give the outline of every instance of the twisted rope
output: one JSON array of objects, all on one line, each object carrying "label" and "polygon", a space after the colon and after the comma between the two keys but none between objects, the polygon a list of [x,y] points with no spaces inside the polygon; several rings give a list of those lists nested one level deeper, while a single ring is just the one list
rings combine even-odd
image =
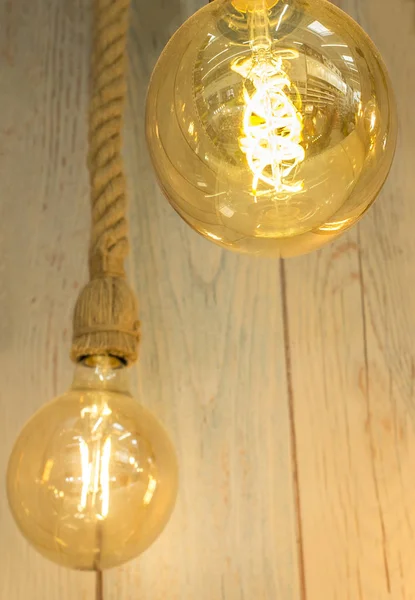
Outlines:
[{"label": "twisted rope", "polygon": [[127,208],[126,185],[122,155],[122,136],[124,107],[127,88],[126,77],[127,46],[130,0],[94,0],[93,29],[93,46],[91,76],[91,93],[89,119],[89,142],[88,165],[90,174],[92,219],[89,258],[90,281],[80,293],[75,309],[72,358],[77,361],[89,356],[106,354],[116,356],[128,364],[137,358],[138,333],[137,308],[136,298],[125,278],[125,259],[129,251],[128,231],[126,214]]},{"label": "twisted rope", "polygon": [[121,134],[123,126],[123,112],[126,93],[126,51],[128,27],[128,17],[130,0],[95,0],[94,31],[92,67],[92,94],[90,104],[89,139],[89,164],[91,188],[92,224],[90,254],[90,270],[91,278],[107,274],[124,275],[124,261],[129,249],[126,215],[127,202],[126,195],[126,184],[121,154],[122,146]]}]

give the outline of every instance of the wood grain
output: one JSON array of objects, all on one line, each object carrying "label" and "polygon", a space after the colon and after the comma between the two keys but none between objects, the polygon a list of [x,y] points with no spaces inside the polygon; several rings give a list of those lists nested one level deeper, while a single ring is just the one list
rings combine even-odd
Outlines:
[{"label": "wood grain", "polygon": [[180,600],[223,598],[229,600],[258,597],[300,599],[289,420],[279,271],[274,262],[249,259],[222,251],[199,237],[180,220],[161,195],[151,169],[144,141],[144,100],[149,77],[156,60],[170,34],[188,14],[196,9],[196,2],[174,2],[166,8],[161,0],[154,0],[151,11],[145,14],[140,3],[134,3],[131,50],[130,112],[127,122],[126,156],[131,188],[133,244],[132,268],[140,298],[143,335],[139,373],[142,400],[159,415],[172,432],[178,452],[181,474],[180,494],[172,521],[159,541],[138,561],[104,575],[105,600],[142,598]]},{"label": "wood grain", "polygon": [[[182,489],[174,518],[164,536],[143,559],[104,576],[104,597],[121,599],[135,597],[168,598],[241,598],[259,593],[264,597],[299,598],[296,529],[279,273],[272,262],[260,263],[224,253],[189,231],[162,199],[151,174],[143,137],[144,95],[152,67],[170,33],[197,7],[192,0],[167,3],[157,0],[143,20],[142,4],[135,3],[132,38],[131,106],[126,149],[131,177],[133,260],[130,268],[140,295],[143,326],[140,398],[166,422],[175,438],[181,466]],[[4,474],[10,448],[21,426],[40,404],[67,387],[72,368],[67,358],[70,334],[70,317],[77,290],[86,278],[85,258],[89,217],[85,166],[87,74],[89,59],[89,16],[87,0],[63,4],[21,1],[0,3],[6,33],[1,50],[7,62],[1,66],[1,184],[5,199],[2,225],[1,294],[4,383],[1,396],[5,428],[1,444],[1,467]],[[3,489],[1,496],[2,525],[0,595],[12,600],[93,597],[95,578],[65,572],[46,562],[25,544],[11,521]],[[18,575],[22,570],[29,574],[25,580]]]},{"label": "wood grain", "polygon": [[411,565],[415,539],[413,466],[415,462],[414,427],[414,382],[413,353],[415,296],[410,283],[414,276],[414,256],[412,190],[414,178],[411,155],[415,124],[412,107],[414,80],[409,74],[414,65],[415,27],[415,7],[413,3],[401,0],[392,5],[385,0],[350,1],[336,2],[360,22],[378,45],[390,69],[397,96],[402,129],[395,165],[390,178],[376,205],[357,228],[330,248],[286,265],[288,321],[300,492],[300,516],[302,524],[307,600],[322,599],[415,599],[415,575]]},{"label": "wood grain", "polygon": [[[0,347],[2,370],[0,401],[2,415],[0,443],[0,475],[3,482],[9,453],[16,436],[26,420],[41,404],[65,390],[70,380],[72,369],[68,359],[71,314],[78,287],[85,276],[84,254],[87,244],[88,211],[85,160],[86,129],[83,116],[86,108],[88,38],[84,37],[88,24],[87,2],[74,2],[68,10],[60,3],[37,0],[0,2],[0,291]],[[0,489],[0,598],[11,600],[91,599],[94,594],[94,577],[63,570],[46,561],[25,543],[10,517],[3,483]]]},{"label": "wood grain", "polygon": [[[181,470],[181,490],[173,519],[157,543],[137,561],[104,574],[102,600],[253,600],[415,600],[415,572],[412,567],[415,524],[415,428],[414,399],[415,276],[412,193],[414,182],[412,151],[415,127],[412,105],[415,92],[415,3],[407,0],[366,0],[335,0],[362,24],[377,43],[389,67],[396,92],[402,128],[395,165],[381,197],[359,226],[324,251],[283,263],[255,260],[224,252],[198,237],[176,216],[158,191],[147,155],[143,128],[145,92],[153,65],[170,34],[202,4],[202,0],[133,0],[129,112],[127,120],[126,158],[129,177],[133,252],[129,270],[140,297],[143,337],[136,395],[166,423],[177,447]],[[0,351],[2,360],[0,474],[3,479],[11,446],[21,426],[39,405],[67,388],[72,371],[68,356],[72,308],[80,285],[85,281],[89,217],[87,176],[85,167],[87,90],[90,39],[89,0],[0,0]],[[0,598],[10,600],[92,599],[95,595],[95,577],[61,570],[37,555],[22,539],[9,516],[4,487],[0,487]]]}]

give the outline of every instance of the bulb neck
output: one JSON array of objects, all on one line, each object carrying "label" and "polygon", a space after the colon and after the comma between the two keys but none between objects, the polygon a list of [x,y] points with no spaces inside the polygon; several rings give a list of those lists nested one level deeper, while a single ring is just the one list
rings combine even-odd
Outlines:
[{"label": "bulb neck", "polygon": [[260,9],[269,9],[275,6],[280,0],[232,0],[233,7],[242,12],[254,11]]},{"label": "bulb neck", "polygon": [[121,360],[115,357],[102,355],[88,356],[76,365],[75,370],[74,377],[71,388],[77,390],[106,390],[131,395],[130,388],[130,371]]}]

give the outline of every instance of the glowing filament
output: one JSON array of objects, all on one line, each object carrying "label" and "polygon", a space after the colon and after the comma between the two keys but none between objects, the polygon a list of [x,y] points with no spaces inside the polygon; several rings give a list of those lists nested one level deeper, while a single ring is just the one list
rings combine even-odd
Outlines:
[{"label": "glowing filament", "polygon": [[101,468],[100,479],[102,499],[102,505],[101,514],[103,518],[108,517],[109,507],[109,492],[110,490],[109,469],[111,453],[111,438],[109,437],[105,440],[101,461]]},{"label": "glowing filament", "polygon": [[100,444],[96,443],[91,456],[89,447],[86,441],[82,437],[79,441],[79,446],[81,458],[82,477],[82,486],[80,502],[78,508],[81,513],[86,509],[89,495],[93,504],[95,504],[97,495],[101,491],[101,510],[97,515],[97,519],[103,519],[108,516],[109,508],[110,480],[109,470],[111,454],[111,439],[109,436],[105,441],[101,451]]},{"label": "glowing filament", "polygon": [[82,475],[82,487],[80,505],[79,507],[80,511],[85,510],[87,503],[87,499],[90,482],[90,474],[89,451],[88,444],[81,438],[79,441],[80,453],[81,457]]},{"label": "glowing filament", "polygon": [[[289,183],[285,180],[304,159],[305,153],[301,145],[303,124],[302,117],[286,93],[292,85],[282,66],[282,54],[267,52],[257,53],[251,58],[235,61],[231,69],[252,82],[254,90],[251,95],[245,87],[244,94],[245,106],[243,122],[243,134],[239,140],[240,147],[246,156],[248,164],[253,174],[252,190],[255,195],[259,194],[258,189],[259,182],[274,188],[277,193],[286,192],[300,192],[304,182]],[[293,51],[285,52],[286,58],[293,58],[299,55]]]}]

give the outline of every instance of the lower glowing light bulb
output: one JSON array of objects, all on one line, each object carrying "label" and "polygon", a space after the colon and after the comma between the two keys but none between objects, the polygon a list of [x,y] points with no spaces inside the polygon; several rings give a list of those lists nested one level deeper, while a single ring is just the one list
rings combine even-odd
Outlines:
[{"label": "lower glowing light bulb", "polygon": [[15,444],[9,463],[7,478],[7,489],[10,506],[17,524],[25,537],[41,554],[60,565],[81,570],[101,570],[119,565],[137,556],[153,542],[165,527],[173,508],[177,492],[177,464],[174,449],[165,431],[156,419],[133,399],[128,390],[127,369],[118,367],[113,358],[95,357],[92,366],[77,365],[73,386],[67,393],[41,408],[26,425]]}]

